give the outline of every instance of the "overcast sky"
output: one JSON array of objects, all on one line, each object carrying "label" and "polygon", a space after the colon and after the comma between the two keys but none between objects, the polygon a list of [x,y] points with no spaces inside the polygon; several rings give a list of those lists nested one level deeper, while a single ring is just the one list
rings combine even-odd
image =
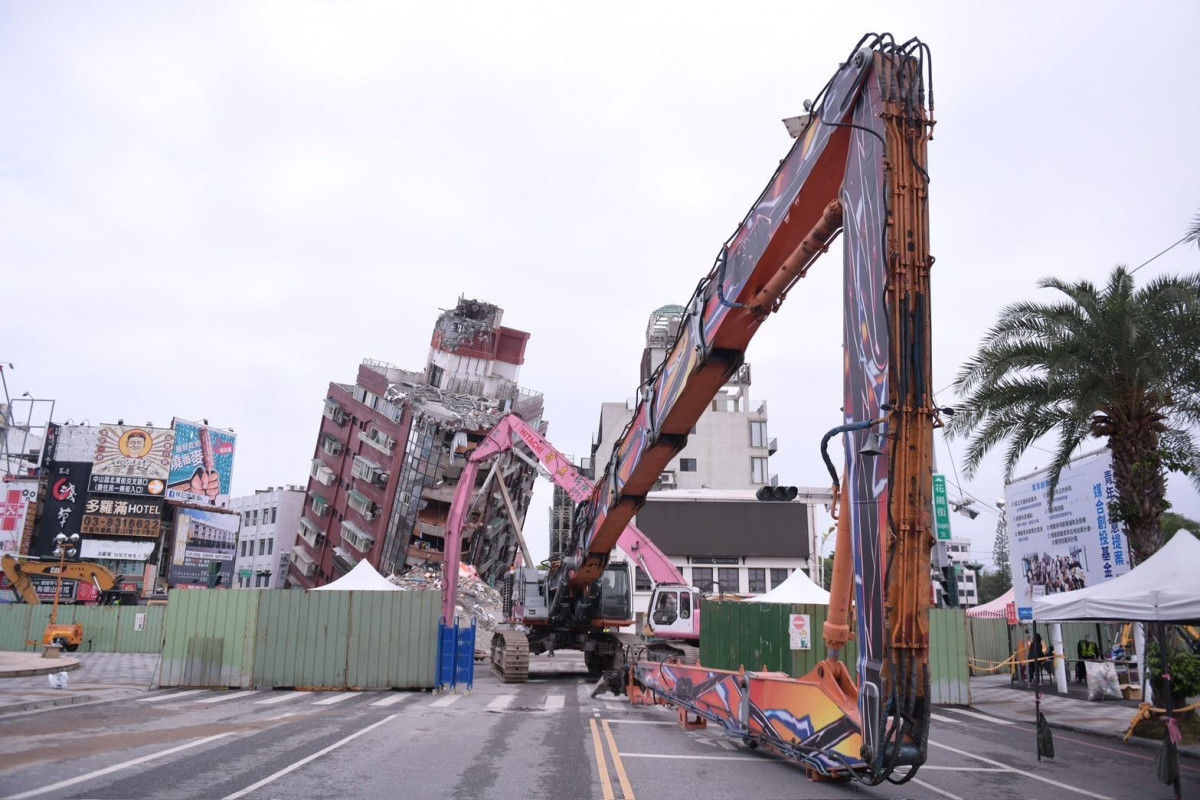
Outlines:
[{"label": "overcast sky", "polygon": [[[935,385],[947,387],[1004,304],[1054,298],[1035,284],[1043,275],[1102,282],[1115,264],[1139,265],[1181,237],[1200,206],[1194,44],[1200,13],[1195,2],[1129,4],[889,4],[844,11],[811,4],[606,4],[568,11],[563,3],[109,4],[6,3],[0,7],[0,252],[3,278],[0,360],[13,363],[8,390],[56,400],[55,420],[102,422],[206,418],[238,432],[233,494],[306,479],[328,381],[352,382],[364,356],[420,370],[437,313],[465,295],[504,307],[506,324],[531,332],[521,383],[544,393],[552,441],[564,452],[586,455],[602,403],[634,396],[647,315],[659,305],[685,302],[791,145],[780,119],[800,113],[865,31],[920,37],[932,47],[938,122],[930,149]],[[841,422],[841,252],[830,252],[750,346],[754,402],[769,402],[771,433],[781,444],[771,466],[785,484],[827,486],[817,447],[822,433]],[[937,434],[937,455],[953,498],[969,493],[989,505],[1004,492],[998,454],[968,483],[952,447]],[[1138,272],[1138,280],[1200,269],[1198,249],[1182,245]],[[989,563],[996,516],[985,511],[974,523],[955,515],[954,534],[972,536],[975,557]],[[1168,494],[1178,511],[1200,519],[1200,498],[1183,477],[1172,477]],[[545,553],[544,489],[526,528],[534,551]],[[1049,452],[1034,449],[1021,465],[1030,471],[1049,462]]]}]

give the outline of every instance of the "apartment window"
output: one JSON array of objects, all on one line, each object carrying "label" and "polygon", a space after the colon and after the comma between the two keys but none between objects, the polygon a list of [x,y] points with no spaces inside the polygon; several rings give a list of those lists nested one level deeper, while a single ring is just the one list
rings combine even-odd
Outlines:
[{"label": "apartment window", "polygon": [[262,538],[259,542],[259,555],[266,555],[266,544],[267,540]]},{"label": "apartment window", "polygon": [[680,472],[697,472],[697,459],[693,458],[680,458]]},{"label": "apartment window", "polygon": [[258,525],[258,517],[259,513],[257,509],[251,511],[251,519],[252,519],[251,523],[254,527]]},{"label": "apartment window", "polygon": [[750,446],[758,448],[767,447],[767,423],[764,421],[752,421],[750,424]]},{"label": "apartment window", "polygon": [[768,481],[768,459],[764,457],[751,457],[750,461],[751,471],[751,482],[758,484],[766,484]]},{"label": "apartment window", "polygon": [[740,570],[736,568],[718,568],[718,581],[720,585],[720,589],[722,593],[737,593],[741,591],[740,586]]},{"label": "apartment window", "polygon": [[246,547],[247,543],[244,539],[241,543],[240,552],[240,556],[245,557],[246,555]]},{"label": "apartment window", "polygon": [[636,567],[635,580],[635,587],[636,591],[650,591],[654,588],[650,578],[641,567]]},{"label": "apartment window", "polygon": [[748,568],[748,592],[759,594],[766,592],[766,568]]},{"label": "apartment window", "polygon": [[268,539],[264,541],[266,541],[267,546],[266,555],[273,555],[273,539]]},{"label": "apartment window", "polygon": [[244,524],[248,527],[250,524],[250,520],[251,518],[249,509],[244,512]]},{"label": "apartment window", "polygon": [[789,576],[789,570],[786,568],[770,568],[770,580],[772,589],[782,584]]},{"label": "apartment window", "polygon": [[713,569],[710,567],[692,567],[692,585],[702,592],[711,592],[713,587]]},{"label": "apartment window", "polygon": [[428,381],[431,386],[441,388],[442,381],[444,370],[440,367],[436,365],[431,365],[429,369]]}]

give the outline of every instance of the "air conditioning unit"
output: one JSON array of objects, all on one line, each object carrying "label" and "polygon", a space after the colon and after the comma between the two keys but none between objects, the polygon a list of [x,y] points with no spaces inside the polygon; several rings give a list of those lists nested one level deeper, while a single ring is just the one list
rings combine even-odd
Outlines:
[{"label": "air conditioning unit", "polygon": [[660,474],[659,484],[662,486],[676,486],[675,473],[671,472],[664,472]]}]

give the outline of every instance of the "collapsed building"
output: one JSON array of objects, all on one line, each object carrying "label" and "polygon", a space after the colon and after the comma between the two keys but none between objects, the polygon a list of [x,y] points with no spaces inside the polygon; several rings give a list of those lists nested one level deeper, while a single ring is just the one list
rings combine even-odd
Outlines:
[{"label": "collapsed building", "polygon": [[[445,527],[457,483],[470,453],[504,414],[514,413],[544,433],[543,396],[517,384],[529,334],[501,325],[503,310],[489,303],[461,298],[454,309],[443,311],[436,320],[424,371],[410,371],[373,359],[362,360],[355,384],[330,383],[316,443],[298,539],[291,561],[288,585],[310,588],[334,581],[364,558],[385,576],[443,563]],[[493,584],[513,562],[519,534],[500,497],[480,494],[487,476],[479,474],[463,547],[463,562],[472,565],[484,581]],[[518,521],[524,520],[536,475],[534,466],[513,458],[499,464],[492,480],[504,481]]]}]

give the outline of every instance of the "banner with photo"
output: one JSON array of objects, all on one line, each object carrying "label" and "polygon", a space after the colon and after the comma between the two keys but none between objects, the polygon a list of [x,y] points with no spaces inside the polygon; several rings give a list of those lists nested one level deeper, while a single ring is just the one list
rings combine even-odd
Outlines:
[{"label": "banner with photo", "polygon": [[173,446],[173,431],[169,429],[115,425],[102,425],[99,429],[90,485],[90,492],[150,496],[161,496],[165,489],[165,481],[169,473]]},{"label": "banner with photo", "polygon": [[122,537],[157,538],[160,533],[164,500],[157,498],[111,498],[89,497],[85,504],[81,530],[81,534]]},{"label": "banner with photo", "polygon": [[20,555],[23,537],[27,523],[34,514],[36,506],[38,480],[17,480],[0,483],[0,554]]},{"label": "banner with photo", "polygon": [[171,587],[206,587],[211,561],[220,562],[221,588],[229,588],[231,584],[237,537],[241,519],[240,513],[175,507],[174,545],[168,577]]},{"label": "banner with photo", "polygon": [[166,499],[194,504],[223,506],[228,503],[236,438],[233,432],[175,418],[174,423],[174,441],[166,492]]},{"label": "banner with photo", "polygon": [[1070,591],[1101,583],[1130,571],[1129,554],[1122,527],[1108,516],[1108,504],[1116,499],[1110,452],[1106,450],[1074,460],[1062,471],[1052,505],[1049,501],[1049,478],[1046,470],[1012,481],[1005,489],[1006,510],[1010,543],[1010,557],[1018,617],[1022,621],[1032,620],[1032,599],[1050,594]]}]

